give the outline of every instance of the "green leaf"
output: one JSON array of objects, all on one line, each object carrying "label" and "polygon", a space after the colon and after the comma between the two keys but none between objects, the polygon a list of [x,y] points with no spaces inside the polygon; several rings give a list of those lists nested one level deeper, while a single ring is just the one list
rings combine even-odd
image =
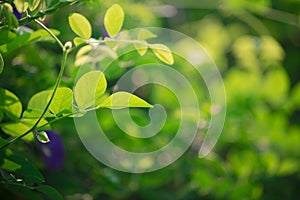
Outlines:
[{"label": "green leaf", "polygon": [[37,9],[40,4],[41,0],[32,0],[30,1],[29,2],[29,7],[30,11],[35,11],[33,10]]},{"label": "green leaf", "polygon": [[163,62],[165,62],[167,64],[172,65],[174,63],[174,59],[172,54],[169,48],[166,46],[162,44],[153,44],[149,46],[157,58]]},{"label": "green leaf", "polygon": [[0,75],[2,73],[4,66],[4,61],[2,56],[0,52]]},{"label": "green leaf", "polygon": [[[24,112],[23,117],[28,118],[37,118],[41,115],[47,104],[49,99],[49,97],[52,93],[52,90],[45,90],[38,93],[37,93],[30,98],[27,108],[28,109]],[[47,113],[46,111],[45,117],[53,117],[53,115],[48,111]]]},{"label": "green leaf", "polygon": [[50,141],[50,140],[46,132],[44,131],[36,131],[36,136],[39,141],[39,142],[44,143],[49,143]]},{"label": "green leaf", "polygon": [[81,44],[83,44],[87,42],[83,39],[79,37],[75,37],[73,40],[74,45],[77,46]]},{"label": "green leaf", "polygon": [[10,32],[12,31],[5,30],[1,30],[0,33],[0,39],[1,37],[0,45],[2,45],[10,42],[16,37],[16,33]]},{"label": "green leaf", "polygon": [[157,37],[158,36],[154,34],[150,31],[146,29],[140,29],[138,35],[138,40],[144,40]]},{"label": "green leaf", "polygon": [[114,37],[118,34],[121,29],[123,25],[124,19],[124,12],[121,6],[117,4],[115,4],[111,6],[107,11],[104,18],[104,25],[106,30],[110,37]]},{"label": "green leaf", "polygon": [[[23,118],[17,122],[4,124],[2,127],[1,127],[4,132],[10,135],[15,137],[19,136],[28,131],[33,127],[37,120],[38,119],[29,119]],[[29,141],[33,140],[33,134],[30,133],[26,135],[23,139]],[[43,119],[39,122],[38,127],[47,124],[47,120]]]},{"label": "green leaf", "polygon": [[137,41],[139,42],[135,42],[134,45],[138,53],[142,56],[146,54],[148,47],[147,43],[145,42],[147,41]]},{"label": "green leaf", "polygon": [[75,57],[78,58],[90,52],[93,48],[91,45],[87,45],[85,46],[84,46],[78,50],[78,51]]},{"label": "green leaf", "polygon": [[0,147],[8,143],[8,141],[0,137]]},{"label": "green leaf", "polygon": [[16,6],[17,11],[21,13],[24,12],[25,12],[28,7],[28,2],[24,2],[23,0],[14,0],[15,8]]},{"label": "green leaf", "polygon": [[110,38],[105,37],[104,39],[105,43],[108,47],[112,49],[115,48],[118,44],[118,42],[114,40],[113,40]]},{"label": "green leaf", "polygon": [[69,24],[71,28],[76,34],[82,38],[87,39],[89,39],[90,38],[92,33],[92,29],[90,24],[88,20],[82,15],[78,13],[74,13],[69,16]]},{"label": "green leaf", "polygon": [[2,108],[4,112],[10,119],[14,120],[18,119],[21,115],[22,111],[22,105],[17,96],[15,95],[11,92],[5,89],[0,89],[0,108]]},{"label": "green leaf", "polygon": [[[65,87],[61,87],[59,88],[58,88],[52,101],[49,108],[50,108],[50,110],[53,114],[58,115],[64,113],[71,113],[72,111],[72,107],[73,93],[71,89]],[[50,98],[50,96],[47,97]]]},{"label": "green leaf", "polygon": [[54,188],[50,186],[46,185],[41,185],[34,188],[36,189],[36,190],[41,192],[45,194],[49,199],[56,200],[63,200],[63,198],[59,192]]},{"label": "green leaf", "polygon": [[19,177],[23,179],[24,183],[28,184],[27,185],[44,182],[44,178],[42,174],[27,160],[20,156],[15,154],[11,154],[13,155],[9,155],[7,158],[12,161],[19,165],[23,166],[22,167],[16,170],[14,174],[17,177]]},{"label": "green leaf", "polygon": [[119,109],[129,107],[141,107],[150,108],[153,106],[151,105],[142,99],[132,94],[125,92],[121,91],[123,92],[118,92],[113,94],[106,99],[101,103],[100,103],[99,107],[105,107],[113,109]]},{"label": "green leaf", "polygon": [[[49,33],[44,30],[38,30],[32,33],[25,33],[22,35],[18,35],[12,40],[11,41],[0,46],[0,52],[5,55],[18,48],[28,44],[35,41],[54,41],[54,40]],[[55,35],[59,35],[60,32],[56,30],[50,29],[53,34]]]},{"label": "green leaf", "polygon": [[99,98],[103,95],[106,89],[107,85],[106,79],[103,73],[99,71],[92,71],[83,75],[77,82],[74,89],[74,95],[75,101],[79,109],[84,109],[93,106],[97,100]]},{"label": "green leaf", "polygon": [[1,166],[2,169],[12,172],[16,170],[21,168],[21,165],[18,164],[8,159],[4,158],[4,162]]}]

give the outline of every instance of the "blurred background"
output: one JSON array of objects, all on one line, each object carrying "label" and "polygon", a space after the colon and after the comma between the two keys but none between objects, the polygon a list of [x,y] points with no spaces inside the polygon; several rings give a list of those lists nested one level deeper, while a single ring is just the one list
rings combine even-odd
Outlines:
[{"label": "blurred background", "polygon": [[[158,171],[142,174],[134,174],[117,171],[100,163],[85,149],[78,136],[72,119],[64,119],[56,122],[51,126],[62,138],[66,153],[64,165],[60,170],[51,170],[44,165],[35,143],[24,144],[18,143],[14,150],[25,157],[39,169],[45,177],[46,183],[57,189],[65,199],[186,199],[298,199],[300,184],[300,31],[299,15],[300,11],[300,2],[296,0],[205,0],[201,1],[185,0],[119,1],[93,0],[56,10],[54,14],[47,16],[43,23],[52,28],[60,31],[59,37],[63,42],[75,37],[68,25],[68,15],[73,12],[81,13],[88,18],[93,27],[93,37],[98,38],[104,33],[103,22],[104,12],[114,3],[120,3],[126,14],[124,29],[147,27],[163,27],[181,32],[194,39],[202,45],[219,69],[224,81],[227,98],[227,111],[225,125],[219,140],[211,153],[205,158],[198,158],[198,149],[201,139],[196,141],[181,158],[169,166]],[[35,93],[53,86],[60,66],[61,51],[56,43],[34,43],[15,50],[5,57],[6,67],[0,79],[0,86],[11,90],[19,97],[24,107],[28,102],[29,98]],[[178,128],[178,103],[175,96],[166,88],[149,84],[136,93],[151,103],[162,103],[168,112],[168,120],[159,134],[152,139],[145,141],[128,136],[119,129],[112,118],[112,112],[106,108],[97,111],[99,120],[111,141],[127,150],[145,152],[163,147],[173,138]],[[106,71],[110,92],[120,76],[134,66],[155,59],[151,54],[141,58],[135,51],[128,55],[119,58],[111,70]],[[199,91],[207,92],[201,78],[195,75],[195,71],[179,58],[175,58],[175,68],[185,74]],[[77,69],[75,54],[71,54],[68,61],[63,85],[72,87]],[[199,96],[202,122],[208,122],[211,115],[211,105],[207,95]],[[146,109],[132,109],[131,114],[136,123],[144,125],[149,122]],[[39,28],[34,23],[28,26],[35,30]],[[204,126],[198,133],[204,133],[207,127]],[[120,64],[132,61],[125,67]],[[183,48],[190,49],[187,43]]]}]

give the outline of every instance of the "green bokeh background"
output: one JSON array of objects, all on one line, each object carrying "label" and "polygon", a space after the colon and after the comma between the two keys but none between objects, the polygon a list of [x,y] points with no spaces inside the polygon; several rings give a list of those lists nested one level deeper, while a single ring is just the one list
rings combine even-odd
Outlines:
[{"label": "green bokeh background", "polygon": [[[79,12],[89,19],[93,27],[93,37],[98,38],[103,32],[103,19],[105,11],[115,2],[122,6],[126,14],[124,29],[152,26],[163,27],[181,32],[193,38],[203,46],[219,68],[225,84],[227,99],[227,108],[226,121],[221,136],[212,152],[205,158],[198,158],[200,137],[180,159],[164,169],[144,174],[135,174],[120,172],[103,165],[89,154],[79,139],[72,119],[64,119],[53,124],[52,128],[61,135],[66,149],[66,158],[64,167],[58,171],[52,171],[45,168],[40,157],[36,143],[25,143],[21,140],[9,149],[26,158],[42,172],[47,184],[55,188],[67,199],[239,199],[298,199],[300,192],[300,69],[300,25],[299,20],[300,2],[296,0],[249,0],[245,1],[233,0],[194,1],[190,0],[180,1],[161,0],[145,1],[136,1],[132,0],[120,1],[93,0],[82,4],[61,8],[42,22],[47,26],[60,31],[59,38],[63,41],[70,41],[74,36],[68,25],[68,15],[73,12]],[[14,92],[21,100],[23,107],[27,105],[29,98],[35,93],[53,86],[59,69],[61,53],[57,43],[35,43],[19,48],[4,57],[6,66],[0,77],[0,86]],[[114,123],[110,109],[102,109],[97,111],[100,123],[104,126],[108,137],[116,144],[132,151],[146,151],[161,147],[171,140],[178,127],[178,116],[176,112],[179,106],[173,94],[166,88],[150,85],[138,91],[138,95],[150,102],[165,105],[168,112],[168,120],[164,128],[158,136],[149,142],[134,139],[125,135]],[[130,68],[120,68],[118,64],[132,59],[132,65],[154,60],[154,55],[148,54],[141,59],[135,51],[130,54],[120,58],[111,72],[106,74],[108,80],[110,91],[120,76]],[[73,87],[76,68],[74,65],[75,57],[74,52],[69,58],[62,85]],[[184,65],[176,65],[179,70],[192,80],[194,85],[205,95],[206,91],[201,78],[196,76],[193,70]],[[143,125],[149,123],[146,109],[131,109],[132,116],[137,123]],[[201,103],[202,121],[207,122],[211,116],[209,99],[204,96],[199,97]],[[4,188],[0,195],[13,195],[19,191]],[[30,28],[39,29],[35,24],[29,24]],[[180,58],[175,58],[175,62],[181,63]],[[206,132],[204,127],[199,133]]]}]

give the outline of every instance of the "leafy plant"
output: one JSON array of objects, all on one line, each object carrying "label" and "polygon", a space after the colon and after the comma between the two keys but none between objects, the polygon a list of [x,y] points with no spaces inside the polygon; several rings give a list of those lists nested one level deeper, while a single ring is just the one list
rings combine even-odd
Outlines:
[{"label": "leafy plant", "polygon": [[[82,15],[78,13],[73,13],[69,15],[69,24],[74,33],[78,36],[73,39],[75,46],[69,41],[64,44],[58,37],[59,31],[49,29],[38,19],[47,15],[64,6],[78,3],[78,1],[20,1],[16,0],[5,3],[1,3],[1,10],[4,17],[1,22],[1,34],[6,37],[0,47],[0,72],[5,71],[5,64],[2,57],[23,46],[32,42],[49,41],[55,42],[59,45],[62,52],[62,59],[59,73],[53,89],[41,91],[35,94],[30,98],[25,110],[23,109],[22,104],[18,97],[13,93],[6,89],[0,89],[0,116],[1,128],[5,135],[1,140],[0,148],[2,153],[1,160],[1,172],[3,179],[3,183],[8,190],[14,190],[16,186],[25,191],[26,198],[40,198],[37,193],[44,193],[48,196],[54,199],[62,199],[58,192],[49,186],[43,185],[44,179],[38,171],[25,160],[19,161],[12,152],[5,149],[21,139],[31,141],[35,138],[42,144],[48,144],[51,140],[46,130],[51,130],[51,124],[56,121],[67,117],[82,117],[86,112],[103,108],[118,109],[126,107],[140,107],[149,108],[153,107],[148,103],[135,95],[123,91],[108,95],[107,90],[107,81],[103,73],[98,70],[93,70],[84,74],[77,80],[73,89],[60,86],[69,54],[79,48],[78,54],[88,48],[92,48],[95,43],[99,44],[103,44],[113,52],[117,51],[117,48],[110,48],[109,42],[119,43],[118,35],[122,27],[125,15],[121,6],[117,4],[112,5],[107,11],[104,18],[104,24],[109,37],[102,40],[91,39],[92,33],[92,27],[88,20]],[[153,36],[148,30],[145,36],[141,38],[145,47],[149,46],[160,60],[169,64],[173,64],[173,59],[172,55],[167,47],[163,45],[151,45],[146,43],[147,34]],[[42,27],[43,30],[38,30],[26,33],[19,32],[24,27],[18,27],[32,21]],[[12,10],[26,16],[18,20]],[[28,181],[25,177],[30,175],[31,170],[35,179]],[[134,44],[140,43],[140,41],[135,40],[127,42]],[[138,46],[135,47],[140,52]]]}]

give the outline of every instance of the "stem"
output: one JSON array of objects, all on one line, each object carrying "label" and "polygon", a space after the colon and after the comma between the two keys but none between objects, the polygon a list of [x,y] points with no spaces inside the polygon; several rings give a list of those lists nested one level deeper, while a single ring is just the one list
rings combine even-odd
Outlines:
[{"label": "stem", "polygon": [[29,133],[35,130],[40,121],[41,121],[48,110],[49,107],[53,99],[57,89],[59,85],[62,78],[65,66],[68,53],[68,52],[64,50],[63,53],[63,58],[59,74],[53,91],[51,95],[50,99],[46,106],[41,115],[35,123],[32,128],[27,131],[19,136],[14,138],[4,145],[0,147],[0,150],[2,150],[6,148],[8,146],[14,143],[20,139],[25,136]]},{"label": "stem", "polygon": [[37,23],[45,30],[53,37],[63,50],[64,50],[64,46],[60,40],[56,37],[50,29],[49,29],[42,23],[36,19],[33,20]]},{"label": "stem", "polygon": [[50,29],[49,29],[43,24],[37,20],[34,21],[43,27],[42,28],[46,30],[56,41],[59,44],[63,51],[63,56],[59,74],[56,81],[53,92],[52,93],[49,101],[46,106],[41,115],[35,123],[32,128],[31,128],[27,131],[19,136],[14,138],[7,143],[0,147],[0,151],[1,150],[5,149],[8,146],[14,143],[20,139],[36,129],[40,121],[41,121],[48,110],[57,90],[58,87],[61,81],[65,67],[66,62],[68,54],[70,51],[70,49],[66,49],[65,47],[59,39],[52,33]]},{"label": "stem", "polygon": [[80,0],[76,0],[78,1],[68,2],[63,3],[61,2],[52,7],[47,9],[47,10],[40,11],[34,16],[28,16],[23,18],[19,20],[19,26],[24,25],[31,22],[32,21],[41,17],[43,17],[47,15],[51,14],[57,10],[57,9],[62,8],[68,5],[72,5],[80,2]]},{"label": "stem", "polygon": [[100,40],[90,41],[87,43],[92,44],[102,44],[108,42],[120,42],[132,44],[141,44],[148,45],[148,44],[142,41],[136,40],[128,40],[118,39],[114,39],[110,38],[109,40]]}]

